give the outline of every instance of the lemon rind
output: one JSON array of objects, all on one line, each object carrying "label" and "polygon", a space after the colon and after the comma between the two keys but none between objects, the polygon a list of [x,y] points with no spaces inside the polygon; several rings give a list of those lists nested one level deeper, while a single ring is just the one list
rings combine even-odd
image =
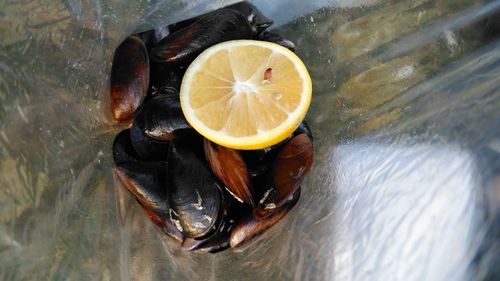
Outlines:
[{"label": "lemon rind", "polygon": [[[280,142],[293,133],[305,116],[310,105],[312,96],[312,82],[306,67],[300,58],[294,53],[286,48],[274,43],[254,40],[233,40],[214,45],[206,50],[193,61],[186,71],[181,84],[180,95],[180,101],[183,112],[189,124],[199,133],[211,141],[223,146],[235,149],[241,149],[245,150],[265,148]],[[275,52],[281,53],[291,59],[299,75],[303,81],[303,88],[299,104],[293,112],[289,113],[288,117],[285,122],[270,130],[247,137],[234,137],[223,134],[223,130],[217,131],[208,127],[196,117],[194,111],[189,104],[189,94],[190,86],[187,82],[198,72],[204,61],[218,51],[235,46],[247,46],[250,45],[258,45],[262,47],[268,48]]]}]

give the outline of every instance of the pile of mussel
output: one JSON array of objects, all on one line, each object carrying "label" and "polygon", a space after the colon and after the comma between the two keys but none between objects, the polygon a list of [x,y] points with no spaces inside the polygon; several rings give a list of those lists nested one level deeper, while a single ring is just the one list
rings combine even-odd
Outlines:
[{"label": "pile of mussel", "polygon": [[249,2],[240,2],[200,16],[161,28],[132,35],[125,39],[115,51],[112,67],[110,95],[113,119],[130,127],[118,133],[113,144],[113,155],[116,166],[115,173],[122,183],[135,197],[151,220],[167,234],[179,242],[183,249],[190,251],[218,252],[229,247],[236,248],[247,243],[283,218],[299,199],[301,182],[311,168],[313,160],[313,148],[311,132],[304,121],[290,137],[274,146],[259,150],[237,150],[223,147],[209,141],[196,132],[184,118],[180,105],[178,92],[184,71],[196,56],[208,47],[224,41],[238,39],[253,39],[274,42],[295,51],[294,43],[266,30],[273,22],[266,18]]}]

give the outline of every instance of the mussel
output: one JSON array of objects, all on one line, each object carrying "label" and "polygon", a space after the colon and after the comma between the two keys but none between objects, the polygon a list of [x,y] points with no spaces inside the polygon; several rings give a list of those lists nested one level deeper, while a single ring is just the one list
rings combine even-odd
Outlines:
[{"label": "mussel", "polygon": [[[217,225],[224,214],[223,202],[222,201],[221,187],[202,159],[202,155],[197,155],[197,153],[191,149],[191,145],[187,145],[182,139],[176,139],[171,142],[171,146],[168,159],[167,183],[170,193],[170,203],[172,206],[172,212],[178,222],[179,230],[188,237],[194,238],[198,238],[206,236],[217,229]],[[199,146],[203,145],[200,141]]]},{"label": "mussel", "polygon": [[202,17],[192,24],[171,34],[164,38],[155,46],[151,50],[151,59],[157,62],[166,63],[180,63],[187,60],[189,61],[204,50],[211,46],[225,41],[237,39],[250,39],[256,34],[256,28],[251,26],[246,17],[241,13],[232,9],[222,9]]},{"label": "mussel", "polygon": [[140,158],[144,159],[157,160],[166,159],[170,145],[169,141],[173,140],[175,137],[174,131],[192,128],[184,117],[180,105],[178,95],[161,94],[153,97],[144,103],[136,117],[130,131],[133,146]]},{"label": "mussel", "polygon": [[136,36],[129,36],[119,45],[115,51],[112,65],[110,81],[111,85],[110,90],[110,95],[112,114],[115,120],[120,122],[128,120],[140,105],[146,96],[149,83],[150,70],[148,53],[146,47],[141,39]]},{"label": "mussel", "polygon": [[171,95],[178,95],[181,83],[182,76],[185,69],[175,69],[167,65],[159,63],[152,61],[151,64],[150,92],[152,96],[164,94]]},{"label": "mussel", "polygon": [[272,165],[272,170],[268,173],[264,185],[266,190],[258,205],[254,210],[254,214],[259,217],[264,217],[273,213],[275,209],[283,205],[298,188],[305,177],[309,172],[312,166],[313,160],[313,147],[312,140],[304,133],[300,133],[292,138],[289,142],[286,143],[278,154]]},{"label": "mussel", "polygon": [[[254,33],[259,34],[272,25],[273,21],[264,16],[254,5],[248,2],[245,1],[226,6],[220,9],[228,9],[237,11],[244,15],[249,23],[254,29]],[[178,31],[193,24],[200,19],[215,12],[211,12],[199,16],[172,24],[168,26],[170,33],[173,33]]]},{"label": "mussel", "polygon": [[148,215],[164,232],[179,241],[184,241],[183,233],[179,232],[169,217],[170,208],[167,189],[165,183],[165,178],[167,166],[167,161],[142,161],[132,146],[130,135],[130,130],[126,129],[118,134],[113,144],[113,155],[116,165],[115,170],[115,174],[127,189],[132,193]]},{"label": "mussel", "polygon": [[173,131],[191,128],[191,127],[183,115],[178,95],[171,95],[165,94],[153,97],[144,104],[140,112],[135,119],[134,124],[138,126],[147,136],[159,140],[168,141],[174,139],[175,135]]}]

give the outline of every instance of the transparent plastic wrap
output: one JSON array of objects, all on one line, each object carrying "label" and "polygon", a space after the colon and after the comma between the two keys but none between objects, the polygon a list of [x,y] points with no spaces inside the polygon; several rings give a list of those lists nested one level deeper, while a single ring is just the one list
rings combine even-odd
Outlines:
[{"label": "transparent plastic wrap", "polygon": [[145,215],[142,209],[113,176],[111,146],[114,137],[123,127],[111,121],[108,95],[111,60],[114,49],[128,34],[173,23],[238,1],[51,1],[5,1],[0,4],[0,202],[0,280],[498,280],[500,276],[500,61],[500,1],[473,0],[357,1],[277,1],[263,0],[253,1],[263,14],[275,21],[274,29],[297,44],[297,54],[304,60],[313,80],[313,99],[307,118],[314,136],[315,156],[314,167],[303,184],[300,202],[285,218],[242,251],[228,250],[217,254],[187,253],[166,237]]}]

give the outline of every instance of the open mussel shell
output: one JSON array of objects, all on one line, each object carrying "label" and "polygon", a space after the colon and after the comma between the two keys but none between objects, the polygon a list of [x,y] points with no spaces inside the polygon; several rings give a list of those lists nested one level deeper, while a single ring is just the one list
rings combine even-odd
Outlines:
[{"label": "open mussel shell", "polygon": [[266,217],[260,217],[255,215],[255,213],[250,214],[239,220],[237,224],[233,228],[229,239],[230,245],[233,249],[241,248],[281,220],[293,208],[300,198],[300,187],[290,197],[284,204],[276,209]]},{"label": "open mussel shell", "polygon": [[274,161],[272,169],[267,176],[266,182],[264,185],[267,189],[263,196],[259,201],[258,206],[254,209],[254,213],[258,216],[263,217],[270,215],[279,207],[285,203],[295,191],[299,188],[301,183],[312,167],[313,159],[313,144],[311,139],[304,132],[297,135],[287,143],[283,147]]},{"label": "open mussel shell", "polygon": [[172,211],[173,219],[178,221],[179,230],[188,237],[195,238],[205,237],[215,230],[223,215],[222,190],[216,179],[211,173],[203,158],[203,154],[197,153],[198,149],[193,149],[193,145],[202,146],[201,137],[199,144],[193,144],[191,139],[190,144],[180,137],[172,141],[168,159],[168,172],[167,183],[170,193],[170,203],[172,207]]},{"label": "open mussel shell", "polygon": [[140,105],[146,96],[148,89],[150,74],[150,70],[148,52],[145,45],[139,37],[135,36],[128,36],[117,48],[114,54],[111,72],[110,83],[111,83],[110,92],[111,107],[113,118],[117,121],[124,121],[128,120]]},{"label": "open mussel shell", "polygon": [[251,206],[255,206],[252,194],[250,177],[245,163],[240,151],[233,149],[221,146],[206,139],[204,141],[204,149],[206,158],[213,172],[224,185],[229,192],[238,200]]},{"label": "open mussel shell", "polygon": [[296,47],[294,43],[291,41],[282,37],[282,36],[278,34],[273,32],[266,31],[261,34],[258,37],[259,40],[275,43],[289,49],[290,50],[294,52],[296,51]]},{"label": "open mussel shell", "polygon": [[200,53],[209,47],[225,41],[239,39],[250,39],[255,34],[247,19],[243,14],[235,10],[229,9],[221,9],[202,17],[194,23],[180,30],[169,35],[161,40],[157,45],[152,48],[150,53],[151,59],[157,62],[168,63],[184,63],[193,59]]}]

